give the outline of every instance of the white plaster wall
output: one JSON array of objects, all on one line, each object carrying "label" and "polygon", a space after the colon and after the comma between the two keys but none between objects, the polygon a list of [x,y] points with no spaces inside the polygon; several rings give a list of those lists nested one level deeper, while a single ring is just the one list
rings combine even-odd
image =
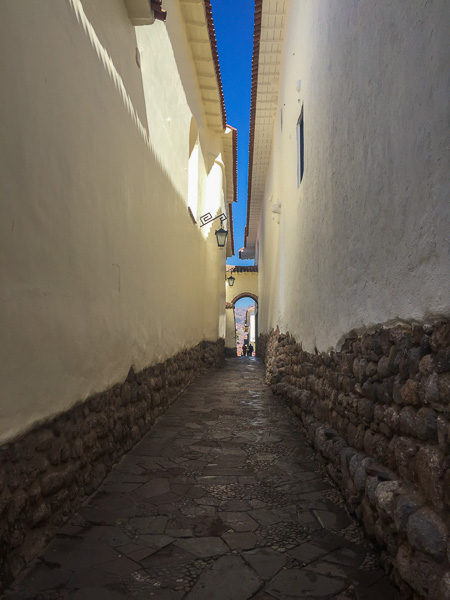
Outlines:
[{"label": "white plaster wall", "polygon": [[[188,138],[191,113],[184,98],[167,90],[178,81],[175,63],[166,61],[165,77],[154,77],[154,96],[146,95],[147,115],[159,110],[162,97],[168,110],[179,111],[179,129],[175,136],[160,135],[161,121],[148,119],[150,136],[146,129],[134,76],[122,77],[92,29],[83,21],[78,0],[2,0],[0,24],[0,74],[3,90],[0,118],[0,169],[2,218],[0,222],[0,332],[0,377],[1,385],[0,442],[8,439],[37,423],[124,379],[131,364],[136,370],[158,362],[205,339],[216,340],[224,320],[225,291],[222,285],[226,251],[218,249],[213,230],[206,238],[187,213],[187,178],[181,171],[183,152],[188,165]],[[124,33],[108,39],[118,57],[134,51],[127,19],[123,20]],[[167,34],[164,24],[157,22],[147,30],[168,49]],[[165,169],[163,158],[169,150],[153,147],[154,140],[171,146],[174,170]],[[211,147],[203,147],[203,154],[219,155],[220,137],[211,136]],[[217,181],[215,207],[224,193]],[[161,59],[155,48],[154,65]]]},{"label": "white plaster wall", "polygon": [[[267,179],[259,244],[260,299],[259,328],[264,333],[277,326],[291,333],[309,349],[325,350],[336,345],[349,330],[401,319],[424,321],[450,314],[450,243],[449,124],[450,4],[447,0],[395,2],[388,0],[293,0],[289,7],[282,78],[271,164]],[[304,111],[305,145],[305,169],[303,182],[297,189],[296,124],[302,106]],[[270,202],[282,202],[280,223],[271,217]],[[283,109],[283,131],[279,121]]]}]

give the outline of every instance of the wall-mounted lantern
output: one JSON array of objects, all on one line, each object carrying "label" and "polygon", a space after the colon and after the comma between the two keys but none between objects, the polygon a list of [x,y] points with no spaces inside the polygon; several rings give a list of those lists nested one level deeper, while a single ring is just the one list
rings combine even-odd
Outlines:
[{"label": "wall-mounted lantern", "polygon": [[227,238],[228,231],[223,228],[222,226],[227,217],[224,213],[221,214],[216,217],[212,217],[211,213],[207,213],[199,218],[201,223],[200,228],[215,220],[219,218],[221,226],[220,229],[216,230],[215,233],[217,241],[218,247],[225,247]]},{"label": "wall-mounted lantern", "polygon": [[234,285],[235,281],[235,279],[232,274],[233,273],[233,269],[232,268],[229,272],[230,275],[229,276],[227,279],[228,284],[231,288]]}]

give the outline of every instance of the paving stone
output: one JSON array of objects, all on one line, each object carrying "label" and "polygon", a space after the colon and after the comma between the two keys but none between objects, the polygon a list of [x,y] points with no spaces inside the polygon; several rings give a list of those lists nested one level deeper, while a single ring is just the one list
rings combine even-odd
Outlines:
[{"label": "paving stone", "polygon": [[182,600],[185,594],[185,592],[171,590],[169,589],[164,589],[153,587],[150,592],[146,590],[141,593],[138,592],[136,596],[132,600]]},{"label": "paving stone", "polygon": [[87,568],[75,572],[68,581],[67,587],[76,589],[79,588],[101,587],[111,583],[117,582],[119,581],[119,577],[112,573],[94,568]]},{"label": "paving stone", "polygon": [[98,539],[108,545],[114,547],[124,545],[131,542],[131,538],[122,530],[118,527],[114,527],[110,528],[102,528],[106,529],[105,533]]},{"label": "paving stone", "polygon": [[347,598],[349,582],[356,581],[357,600],[394,600],[395,592],[380,569],[362,570],[367,549],[358,536],[358,528],[335,499],[338,492],[324,476],[313,451],[306,443],[298,423],[281,399],[273,395],[263,381],[264,369],[258,360],[227,360],[225,369],[200,377],[195,384],[158,419],[147,435],[113,469],[97,492],[63,528],[42,554],[42,558],[17,583],[17,587],[4,595],[5,600],[116,600],[123,598],[141,600],[286,600],[293,598]]},{"label": "paving stone", "polygon": [[63,540],[57,539],[51,542],[42,555],[44,561],[48,564],[55,565],[59,565],[60,568],[75,571],[86,567],[98,565],[108,562],[117,558],[118,554],[116,550],[103,543],[80,540],[66,539]]},{"label": "paving stone", "polygon": [[250,516],[245,512],[221,512],[220,516],[224,523],[230,527],[236,532],[245,532],[254,531],[258,528],[259,524]]},{"label": "paving stone", "polygon": [[290,550],[288,550],[288,554],[295,558],[299,563],[303,564],[307,564],[314,561],[316,559],[329,553],[329,549],[321,547],[311,543],[306,542]]},{"label": "paving stone", "polygon": [[202,537],[200,538],[194,538],[178,540],[175,545],[198,557],[202,557],[203,558],[219,556],[229,552],[229,548],[220,537]]},{"label": "paving stone", "polygon": [[252,597],[255,593],[262,585],[262,581],[250,567],[238,556],[224,556],[216,561],[204,571],[190,593],[186,596],[186,600],[247,600]]},{"label": "paving stone", "polygon": [[170,492],[170,486],[168,478],[155,478],[150,480],[147,484],[143,485],[139,488],[137,492],[138,494],[148,498],[152,498],[166,494]]},{"label": "paving stone", "polygon": [[150,547],[158,550],[170,544],[174,541],[174,538],[168,535],[143,535],[139,537],[139,541],[146,545]]},{"label": "paving stone", "polygon": [[282,516],[278,515],[272,510],[268,508],[261,508],[259,509],[253,510],[249,512],[252,518],[256,520],[259,524],[265,526],[275,524],[283,520]]},{"label": "paving stone", "polygon": [[345,582],[339,579],[325,576],[305,570],[295,569],[281,571],[270,583],[265,590],[279,600],[314,598],[319,599],[327,598],[333,594],[343,591],[348,586]]},{"label": "paving stone", "polygon": [[337,508],[333,511],[328,511],[317,509],[313,509],[312,511],[315,516],[318,520],[322,527],[328,529],[343,529],[347,527],[352,524],[352,520],[345,511],[344,511]]},{"label": "paving stone", "polygon": [[188,563],[193,561],[196,557],[194,554],[172,544],[168,546],[166,546],[142,561],[141,564],[146,568],[156,569],[161,568]]},{"label": "paving stone", "polygon": [[261,548],[242,553],[242,556],[246,562],[248,562],[262,580],[270,580],[287,562],[287,556],[269,548]]},{"label": "paving stone", "polygon": [[354,566],[358,567],[363,561],[366,555],[366,551],[364,549],[346,548],[341,548],[331,552],[326,556],[326,561],[331,562],[335,562],[343,565]]},{"label": "paving stone", "polygon": [[357,568],[339,564],[327,562],[326,560],[320,559],[307,565],[304,569],[328,577],[342,579],[348,581],[348,583],[355,580],[355,572]]},{"label": "paving stone", "polygon": [[248,532],[242,533],[226,533],[221,536],[232,550],[247,550],[255,548],[257,544],[258,538],[254,533]]},{"label": "paving stone", "polygon": [[150,517],[135,517],[129,520],[130,526],[135,530],[137,534],[143,535],[148,534],[163,534],[165,530],[168,520],[168,516],[154,516]]},{"label": "paving stone", "polygon": [[217,516],[214,517],[210,517],[202,520],[194,526],[194,532],[195,536],[202,537],[213,537],[220,536],[228,530],[228,526]]},{"label": "paving stone", "polygon": [[127,598],[127,594],[124,591],[123,593],[116,591],[110,590],[104,587],[97,586],[93,587],[87,587],[80,589],[75,592],[73,596],[73,600],[124,600]]},{"label": "paving stone", "polygon": [[22,593],[34,592],[41,589],[51,589],[65,586],[72,576],[72,572],[66,569],[62,569],[55,566],[48,566],[47,564],[39,563],[35,563],[32,567],[26,570],[15,583],[13,587],[23,591]]}]

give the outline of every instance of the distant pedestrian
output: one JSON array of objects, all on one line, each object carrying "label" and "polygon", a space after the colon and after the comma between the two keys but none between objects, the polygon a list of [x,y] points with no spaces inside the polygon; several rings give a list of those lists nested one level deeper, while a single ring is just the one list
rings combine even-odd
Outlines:
[{"label": "distant pedestrian", "polygon": [[245,343],[242,348],[242,356],[247,356],[247,353],[248,349]]},{"label": "distant pedestrian", "polygon": [[252,344],[251,343],[248,347],[247,356],[253,356],[254,348]]}]

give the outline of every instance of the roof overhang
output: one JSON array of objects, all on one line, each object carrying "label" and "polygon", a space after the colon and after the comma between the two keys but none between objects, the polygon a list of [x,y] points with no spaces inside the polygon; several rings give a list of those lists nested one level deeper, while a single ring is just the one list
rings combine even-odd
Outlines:
[{"label": "roof overhang", "polygon": [[277,114],[280,75],[281,71],[287,8],[288,0],[255,0],[254,34],[250,123],[247,218],[244,239],[244,247],[239,252],[240,259],[254,259],[263,202],[266,176],[272,150],[273,132]]},{"label": "roof overhang", "polygon": [[180,0],[181,10],[195,68],[204,111],[208,127],[217,133],[222,134],[223,150],[223,161],[225,168],[226,188],[225,206],[226,204],[228,233],[226,247],[226,257],[234,256],[234,238],[232,206],[237,200],[237,130],[226,124],[226,113],[214,25],[211,6],[211,0]]},{"label": "roof overhang", "polygon": [[225,201],[227,205],[228,221],[227,253],[227,257],[234,256],[235,252],[234,243],[233,210],[233,203],[237,201],[237,130],[229,125],[227,125],[223,136],[223,161],[225,166],[226,186],[226,196]]},{"label": "roof overhang", "polygon": [[223,133],[226,128],[226,115],[216,40],[210,0],[180,0],[180,5],[196,71],[198,83],[200,89],[204,111],[208,126],[217,132]]}]

